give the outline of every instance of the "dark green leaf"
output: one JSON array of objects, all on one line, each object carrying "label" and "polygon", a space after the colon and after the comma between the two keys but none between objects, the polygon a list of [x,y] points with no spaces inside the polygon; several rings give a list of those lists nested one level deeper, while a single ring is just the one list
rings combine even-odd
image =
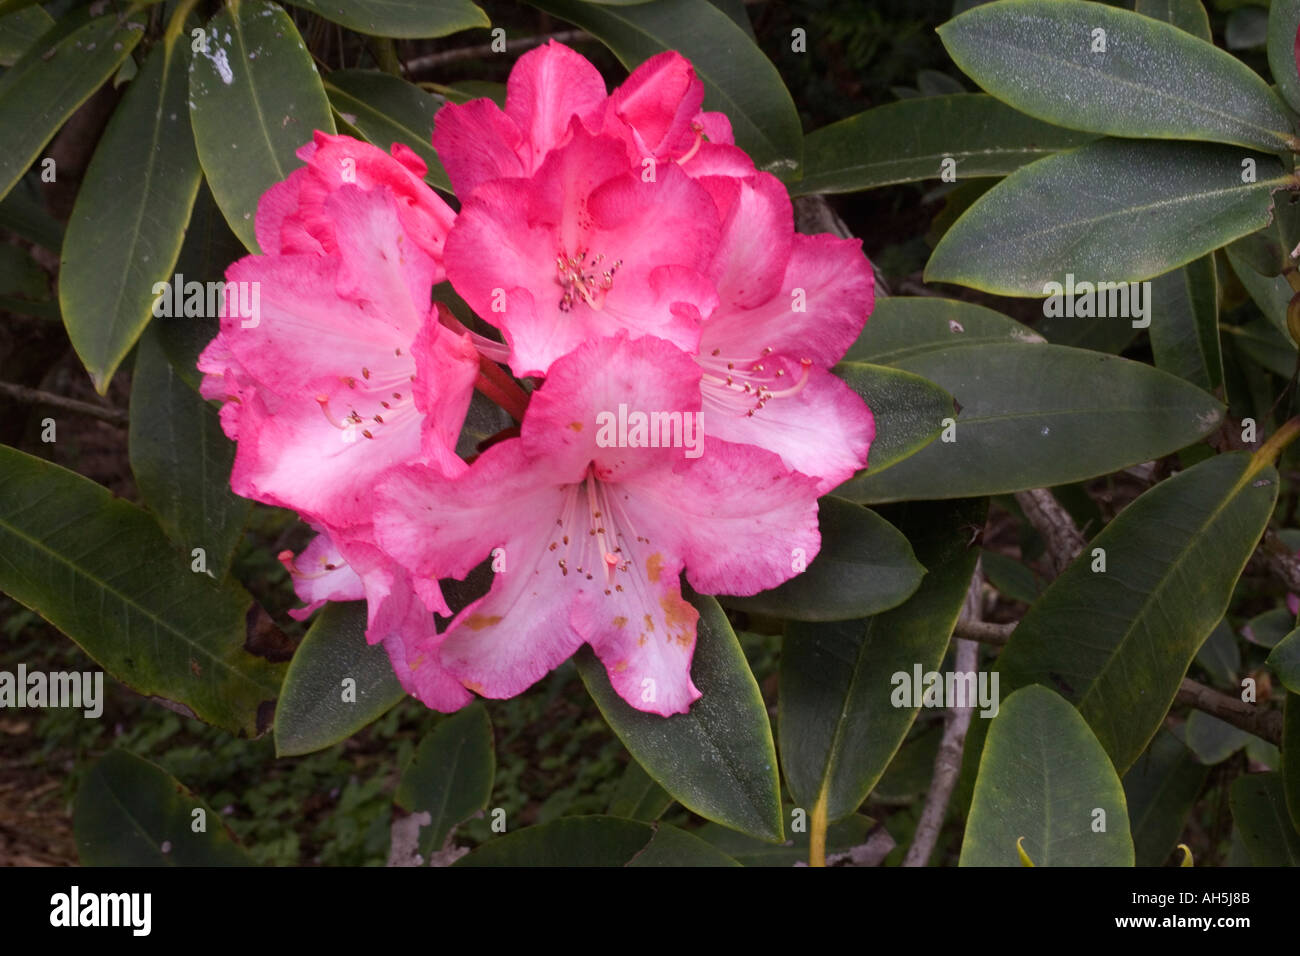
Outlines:
[{"label": "dark green leaf", "polygon": [[926,570],[917,561],[905,536],[873,511],[829,495],[819,501],[820,551],[803,572],[774,589],[751,596],[720,598],[727,607],[801,621],[836,621],[869,616],[899,605],[917,589]]},{"label": "dark green leaf", "polygon": [[[1105,139],[1038,161],[1017,171],[981,197],[944,235],[926,267],[925,280],[959,283],[996,294],[1028,296],[1049,295],[1048,283],[1066,283],[1068,273],[1080,281],[1122,282],[1153,278],[1269,223],[1272,193],[1291,181],[1275,158],[1221,145]],[[1255,180],[1243,183],[1249,161]],[[1063,196],[1079,197],[1074,201],[1060,201]]]},{"label": "dark green leaf", "polygon": [[467,0],[289,0],[295,6],[312,11],[326,19],[358,32],[377,36],[408,39],[441,37],[467,29],[488,27],[492,24],[482,9]]},{"label": "dark green leaf", "polygon": [[191,555],[179,553],[148,514],[77,474],[0,445],[0,588],[77,642],[105,670],[140,694],[157,696],[182,704],[199,718],[234,733],[256,737],[270,721],[269,707],[278,693],[283,667],[258,653],[278,659],[277,632],[240,586],[192,571]]},{"label": "dark green leaf", "polygon": [[986,508],[984,501],[910,504],[900,509],[896,519],[928,571],[916,593],[903,606],[864,620],[817,624],[793,623],[787,627],[781,672],[779,729],[785,778],[794,800],[811,815],[819,803],[825,806],[827,819],[836,820],[856,810],[888,766],[916,717],[917,707],[894,705],[899,686],[893,678],[901,672],[911,681],[915,667],[930,672],[940,665],[978,558],[978,548],[971,547],[972,529],[982,527]]},{"label": "dark green leaf", "polygon": [[493,839],[457,862],[455,866],[581,867],[591,866],[737,866],[737,862],[693,835],[664,824],[651,824],[609,816],[573,816],[530,827]]},{"label": "dark green leaf", "polygon": [[1271,669],[1281,683],[1292,693],[1300,694],[1300,629],[1294,629],[1273,647],[1266,661],[1267,666]]},{"label": "dark green leaf", "polygon": [[0,19],[0,66],[10,67],[17,62],[36,40],[53,26],[55,22],[42,8],[33,4],[25,9],[5,15]]},{"label": "dark green leaf", "polygon": [[[792,838],[779,846],[747,836],[717,824],[707,824],[693,832],[700,838],[711,844],[746,867],[789,867],[801,862],[806,862],[809,856],[809,835],[806,827],[792,834]],[[837,853],[844,853],[866,842],[875,824],[871,818],[858,814],[854,814],[828,826],[826,838],[826,853],[828,858]]]},{"label": "dark green leaf", "polygon": [[91,11],[100,9],[95,5],[66,14],[27,49],[21,58],[0,77],[0,128],[5,131],[4,149],[0,150],[0,198],[4,198],[67,119],[117,70],[143,35],[145,16],[139,12],[126,18],[111,10],[102,16],[94,16]]},{"label": "dark green leaf", "polygon": [[796,108],[780,75],[751,38],[724,13],[705,0],[660,0],[628,6],[601,6],[575,0],[530,0],[533,5],[583,28],[609,47],[628,70],[663,50],[674,49],[690,60],[705,89],[704,109],[724,112],[732,123],[736,144],[747,151],[758,166],[785,178],[796,171],[802,159],[802,133]]},{"label": "dark green leaf", "polygon": [[845,357],[846,362],[869,362],[884,365],[893,365],[917,354],[960,344],[967,345],[986,343],[1042,343],[1043,337],[1030,328],[986,307],[950,299],[922,296],[918,297],[889,297],[878,301],[866,326]]},{"label": "dark green leaf", "polygon": [[[1277,495],[1278,472],[1239,452],[1211,458],[1157,485],[1125,508],[1047,590],[1016,629],[998,661],[1004,691],[1037,682],[1056,687],[1074,701],[1121,772],[1128,769],[1158,729],[1198,648],[1223,616],[1237,578],[1265,528]],[[1095,570],[1098,548],[1104,552],[1105,571]],[[1105,613],[1079,614],[1079,608],[1105,609]]]},{"label": "dark green leaf", "polygon": [[1209,773],[1208,768],[1194,760],[1187,747],[1169,732],[1158,732],[1145,753],[1132,766],[1123,779],[1137,866],[1160,866],[1168,860],[1177,843],[1197,797]]},{"label": "dark green leaf", "polygon": [[1208,255],[1153,280],[1149,298],[1151,312],[1149,333],[1156,366],[1212,392],[1223,384],[1223,371],[1218,328],[1218,284],[1213,255]]},{"label": "dark green leaf", "polygon": [[[960,866],[1021,866],[1016,843],[1023,838],[1022,848],[1036,866],[1133,866],[1135,857],[1124,790],[1106,753],[1081,716],[1068,702],[1043,686],[1029,686],[1016,691],[1006,699],[988,731],[961,850]],[[1104,829],[1095,829],[1104,820]]]},{"label": "dark green leaf", "polygon": [[1251,734],[1213,716],[1193,709],[1183,727],[1183,738],[1186,745],[1196,756],[1199,762],[1208,766],[1212,766],[1222,762],[1244,747],[1253,738]]},{"label": "dark green leaf", "polygon": [[986,495],[1064,484],[1104,474],[1178,450],[1214,430],[1221,420],[1222,406],[1202,390],[1148,365],[1094,352],[1051,345],[993,343],[955,346],[913,353],[895,362],[896,366],[923,376],[953,394],[961,409],[949,431],[917,453],[882,473],[866,472],[840,486],[834,494],[861,502]]},{"label": "dark green leaf", "polygon": [[1077,0],[1005,0],[973,9],[937,29],[954,62],[987,91],[1030,115],[1064,126],[1115,136],[1210,140],[1276,152],[1293,142],[1293,130],[1280,102],[1259,76],[1235,57],[1173,25],[1147,18],[1126,10]]},{"label": "dark green leaf", "polygon": [[1271,772],[1262,774],[1250,774],[1239,777],[1232,783],[1230,799],[1233,820],[1242,839],[1252,864],[1256,866],[1300,866],[1300,836],[1288,815],[1281,773]]},{"label": "dark green leaf", "polygon": [[404,695],[384,646],[368,644],[365,637],[367,615],[365,602],[329,603],[316,618],[291,660],[276,711],[274,730],[277,755],[282,757],[314,752],[348,738],[396,705]]},{"label": "dark green leaf", "polygon": [[779,841],[783,836],[776,758],[767,712],[756,682],[725,614],[713,598],[686,593],[700,613],[691,677],[702,695],[686,713],[666,718],[632,708],[612,689],[602,664],[586,647],[575,657],[583,681],[615,733],[645,770],[679,802],[703,817],[766,840]]},{"label": "dark green leaf", "polygon": [[876,434],[869,451],[868,467],[873,474],[880,472],[915,453],[937,438],[942,428],[942,420],[955,414],[954,398],[939,387],[917,375],[883,366],[856,362],[844,362],[834,367],[834,373],[846,382],[863,399],[873,414]]},{"label": "dark green leaf", "polygon": [[1292,109],[1300,110],[1300,72],[1298,72],[1294,49],[1297,27],[1300,23],[1300,0],[1271,0],[1269,7],[1267,50],[1270,71],[1282,95]]},{"label": "dark green leaf", "polygon": [[394,798],[397,804],[411,813],[428,812],[432,822],[420,828],[419,852],[426,857],[441,849],[453,829],[486,807],[491,797],[495,766],[494,743],[491,721],[484,706],[477,702],[443,719],[426,735],[403,773]]},{"label": "dark green leaf", "polygon": [[[610,801],[606,812],[610,815],[648,822],[658,819],[674,802],[672,797],[650,777],[635,759],[630,759]],[[719,826],[723,832],[732,833],[736,832]],[[770,845],[761,841],[755,841],[764,846]]]},{"label": "dark green leaf", "polygon": [[1293,692],[1286,694],[1283,726],[1281,772],[1285,800],[1290,820],[1295,831],[1300,834],[1300,695]]},{"label": "dark green leaf", "polygon": [[129,459],[142,498],[175,543],[187,554],[196,548],[203,548],[209,575],[219,579],[226,575],[253,503],[230,492],[229,483],[236,447],[222,432],[218,413],[181,379],[158,344],[156,333],[147,332],[139,344],[132,378]]},{"label": "dark green leaf", "polygon": [[231,228],[250,251],[258,252],[253,224],[258,202],[266,189],[283,180],[300,164],[295,151],[312,140],[314,131],[336,132],[328,100],[311,58],[292,21],[281,7],[265,0],[240,0],[221,9],[206,26],[207,53],[194,53],[190,66],[190,116],[201,165],[215,199]]},{"label": "dark green leaf", "polygon": [[250,866],[253,862],[235,842],[216,812],[159,766],[121,749],[110,751],[93,765],[76,794],[73,820],[80,864],[84,866]]},{"label": "dark green leaf", "polygon": [[805,174],[791,187],[794,194],[851,192],[905,182],[940,178],[945,159],[954,160],[953,174],[960,182],[979,177],[1005,175],[1038,158],[1088,142],[1094,136],[1041,122],[983,94],[957,93],[905,100],[876,107],[817,130],[805,139]]},{"label": "dark green leaf", "polygon": [[1233,630],[1226,620],[1221,620],[1198,651],[1195,658],[1196,662],[1210,674],[1216,683],[1226,687],[1237,687],[1239,673],[1242,665],[1240,650]]},{"label": "dark green leaf", "polygon": [[1135,9],[1137,13],[1172,24],[1204,41],[1212,42],[1212,34],[1208,14],[1200,0],[1136,0]]}]

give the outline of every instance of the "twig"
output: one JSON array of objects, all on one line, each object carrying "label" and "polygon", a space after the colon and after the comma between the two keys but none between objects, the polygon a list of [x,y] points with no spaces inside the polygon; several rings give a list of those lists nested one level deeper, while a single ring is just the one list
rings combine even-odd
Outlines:
[{"label": "twig", "polygon": [[[1200,710],[1276,745],[1281,745],[1282,717],[1277,710],[1264,710],[1192,680],[1184,678],[1173,702]],[[1015,628],[1014,624],[997,624],[967,620],[958,620],[953,636],[996,646],[1004,646]]]},{"label": "twig", "polygon": [[45,405],[83,414],[117,425],[125,427],[130,422],[128,413],[119,409],[97,405],[27,387],[0,381],[0,394],[26,404]]},{"label": "twig", "polygon": [[[902,865],[906,867],[921,867],[927,864],[937,842],[961,766],[965,740],[976,702],[967,700],[962,707],[953,706],[949,708],[934,765],[934,772],[914,837]],[[959,638],[954,641],[955,653],[955,668],[958,673],[974,673],[978,666],[978,643]],[[977,564],[967,595],[963,616],[972,621],[978,621],[982,602],[983,575]]]},{"label": "twig", "polygon": [[[497,52],[490,43],[471,47],[464,47],[428,54],[410,59],[405,64],[408,74],[412,75],[417,72],[441,66],[450,63],[490,56]],[[553,40],[566,44],[593,40],[586,32],[581,30],[566,30],[543,35],[531,36],[505,41],[505,53],[512,53],[538,46]]]},{"label": "twig", "polygon": [[1033,489],[1016,493],[1015,498],[1031,524],[1045,540],[1052,578],[1060,575],[1086,546],[1086,540],[1071,517],[1047,489]]}]

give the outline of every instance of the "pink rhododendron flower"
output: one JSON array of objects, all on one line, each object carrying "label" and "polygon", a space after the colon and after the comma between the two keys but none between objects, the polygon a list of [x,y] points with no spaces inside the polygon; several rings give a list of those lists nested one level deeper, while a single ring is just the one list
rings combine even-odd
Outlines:
[{"label": "pink rhododendron flower", "polygon": [[713,440],[695,460],[678,447],[603,447],[597,440],[597,418],[622,406],[692,415],[701,409],[700,369],[690,356],[654,336],[631,340],[624,334],[584,344],[555,362],[544,386],[533,397],[519,437],[491,447],[457,478],[420,465],[398,469],[379,487],[376,525],[380,544],[418,578],[463,577],[497,547],[505,561],[488,594],[458,613],[443,637],[441,664],[474,691],[495,698],[517,695],[588,642],[603,662],[615,689],[631,706],[663,715],[683,713],[700,694],[689,678],[698,614],[680,595],[679,575],[683,568],[692,587],[708,593],[754,594],[794,576],[791,556],[796,548],[813,557],[819,548],[815,480],[788,470],[776,455],[754,447]]},{"label": "pink rhododendron flower", "polygon": [[498,178],[528,178],[539,169],[550,151],[565,145],[573,134],[575,118],[587,132],[611,135],[623,142],[629,158],[640,169],[643,158],[680,164],[692,176],[729,172],[741,175],[753,171],[752,161],[733,145],[730,123],[723,114],[700,111],[704,90],[687,59],[669,50],[646,61],[608,98],[603,78],[591,63],[575,51],[553,41],[522,56],[509,75],[505,111],[487,98],[442,108],[436,115],[433,142],[456,193],[463,199],[484,182]]},{"label": "pink rhododendron flower", "polygon": [[609,136],[591,136],[575,119],[573,135],[565,147],[551,151],[533,177],[498,179],[481,184],[465,202],[446,243],[447,274],[457,292],[481,317],[502,329],[511,351],[511,366],[518,375],[545,375],[552,362],[591,338],[623,330],[662,337],[692,352],[698,346],[701,318],[716,304],[716,292],[701,272],[713,256],[719,228],[715,203],[706,189],[669,163],[649,183],[629,166],[621,143]]}]

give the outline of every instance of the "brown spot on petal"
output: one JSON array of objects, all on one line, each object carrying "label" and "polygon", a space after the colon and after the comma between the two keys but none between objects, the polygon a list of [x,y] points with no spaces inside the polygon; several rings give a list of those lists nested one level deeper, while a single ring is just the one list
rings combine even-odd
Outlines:
[{"label": "brown spot on petal", "polygon": [[654,628],[654,622],[651,614],[648,613],[644,615],[644,619],[646,624],[647,631],[653,632]]},{"label": "brown spot on petal", "polygon": [[646,564],[646,570],[648,579],[652,583],[657,583],[661,575],[663,564],[663,558],[661,554],[657,552],[648,557]]},{"label": "brown spot on petal", "polygon": [[583,424],[578,421],[573,421],[569,423],[568,427],[576,432],[580,432],[583,428]]},{"label": "brown spot on petal", "polygon": [[620,662],[613,668],[616,673],[626,670],[628,666],[628,662],[625,660]]},{"label": "brown spot on petal", "polygon": [[465,620],[465,624],[472,630],[477,631],[496,624],[502,620],[502,616],[498,615],[484,615],[475,613],[471,615]]},{"label": "brown spot on petal", "polygon": [[613,618],[613,623],[615,627],[619,628],[623,628],[627,623],[627,618],[623,616],[617,616]]}]

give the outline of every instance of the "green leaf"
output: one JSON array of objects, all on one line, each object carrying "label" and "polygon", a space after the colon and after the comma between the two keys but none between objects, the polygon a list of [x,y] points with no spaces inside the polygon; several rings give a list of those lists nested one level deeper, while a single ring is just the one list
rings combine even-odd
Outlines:
[{"label": "green leaf", "polygon": [[138,346],[132,379],[130,429],[130,462],[143,502],[185,554],[202,547],[209,574],[219,579],[226,575],[253,503],[234,495],[229,486],[236,446],[223,434],[218,413],[180,378],[159,345],[156,334],[146,333]]},{"label": "green leaf", "polygon": [[1282,744],[1281,776],[1287,810],[1294,830],[1300,834],[1300,695],[1290,691],[1285,698]]},{"label": "green leaf", "polygon": [[1250,642],[1263,647],[1271,649],[1283,640],[1295,627],[1295,616],[1286,608],[1272,608],[1253,617],[1242,626],[1241,633]]},{"label": "green leaf", "polygon": [[869,451],[868,467],[874,472],[879,472],[917,452],[939,436],[943,419],[955,414],[954,398],[939,387],[919,376],[878,365],[845,361],[832,370],[859,394],[873,414],[876,434]]},{"label": "green leaf", "polygon": [[[806,827],[792,834],[792,838],[779,846],[750,837],[711,822],[693,831],[698,837],[714,846],[746,867],[789,867],[808,860],[810,845],[809,834]],[[867,842],[872,830],[876,825],[875,820],[860,814],[854,814],[829,826],[826,835],[826,853],[828,858],[837,853],[844,853]]]},{"label": "green leaf", "polygon": [[1169,732],[1158,732],[1145,753],[1134,763],[1123,779],[1137,866],[1161,866],[1167,861],[1179,840],[1188,817],[1209,773],[1208,768],[1194,760],[1187,747]]},{"label": "green leaf", "polygon": [[[1225,250],[1228,260],[1243,286],[1265,317],[1279,333],[1278,339],[1294,348],[1286,329],[1286,310],[1294,293],[1285,277],[1280,275],[1270,276],[1261,275],[1246,261],[1242,251],[1234,243]],[[1284,364],[1288,367],[1284,377],[1289,378],[1294,364],[1293,356],[1288,356]]]},{"label": "green leaf", "polygon": [[955,63],[988,92],[1028,114],[1062,126],[1115,136],[1216,141],[1276,152],[1294,143],[1293,131],[1281,103],[1257,74],[1235,57],[1173,25],[1113,7],[1076,0],[1007,0],[974,8],[937,29]]},{"label": "green leaf", "polygon": [[1300,866],[1300,835],[1289,819],[1281,773],[1272,772],[1260,774],[1249,774],[1239,777],[1233,782],[1230,793],[1230,802],[1233,819],[1253,866]]},{"label": "green leaf", "polygon": [[[1068,273],[1080,280],[1118,282],[1148,279],[1186,263],[1267,224],[1271,216],[1271,193],[1291,182],[1275,158],[1218,145],[1105,139],[1043,159],[1014,172],[978,200],[944,235],[925,269],[925,281],[953,282],[1002,295],[1044,296],[1049,282],[1065,283]],[[1242,183],[1244,159],[1255,163],[1255,182]]]},{"label": "green leaf", "polygon": [[652,56],[670,48],[689,59],[705,88],[704,109],[725,112],[732,125],[736,144],[747,151],[758,167],[785,178],[797,170],[802,159],[802,131],[795,105],[778,71],[749,36],[724,13],[705,0],[661,0],[629,6],[609,7],[573,0],[530,0],[532,5],[583,28],[609,47],[629,71]]},{"label": "green leaf", "polygon": [[[673,797],[654,781],[635,759],[631,759],[617,785],[606,812],[610,815],[648,822],[658,819],[674,802]],[[718,828],[728,833],[736,832],[722,827]],[[769,845],[756,840],[763,846]]]},{"label": "green leaf", "polygon": [[1034,344],[973,344],[916,352],[896,362],[896,366],[920,375],[952,393],[961,409],[951,430],[914,455],[880,474],[869,470],[834,490],[838,496],[862,502],[987,495],[1065,484],[1108,473],[1176,451],[1214,430],[1222,419],[1222,406],[1199,388],[1144,364],[1080,349]]},{"label": "green leaf", "polygon": [[1223,369],[1219,338],[1218,315],[1218,283],[1213,255],[1208,255],[1152,280],[1149,297],[1150,323],[1149,333],[1156,366],[1208,391],[1213,391],[1223,385]]},{"label": "green leaf", "polygon": [[981,566],[989,583],[1005,597],[1031,605],[1041,593],[1041,586],[1031,569],[1019,561],[1001,553],[984,550],[981,557]]},{"label": "green leaf", "polygon": [[258,253],[253,222],[258,202],[265,191],[300,165],[295,151],[312,140],[314,131],[336,132],[323,86],[310,56],[291,19],[280,6],[261,0],[234,0],[207,22],[207,52],[193,55],[190,66],[190,116],[200,162],[217,203],[230,226],[249,250]]},{"label": "green leaf", "polygon": [[1233,9],[1229,14],[1225,28],[1225,44],[1228,50],[1245,50],[1263,48],[1267,42],[1269,12],[1261,7],[1249,5]]},{"label": "green leaf", "polygon": [[[1124,790],[1106,753],[1078,712],[1061,697],[1044,687],[1031,685],[1007,697],[991,725],[980,763],[959,861],[960,866],[1018,866],[1017,842],[1023,840],[1023,851],[1039,866],[1133,866],[1135,857]],[[1104,811],[1105,830],[1095,831],[1098,810]]]},{"label": "green leaf", "polygon": [[913,676],[914,667],[933,671],[941,664],[980,550],[971,546],[971,529],[982,527],[987,504],[981,501],[910,504],[898,509],[897,524],[908,536],[928,572],[916,593],[899,608],[862,620],[822,624],[789,624],[783,646],[779,706],[780,748],[787,785],[795,801],[811,815],[820,802],[825,808],[827,819],[836,820],[856,810],[885,771],[916,717],[917,707],[894,705],[897,673]]},{"label": "green leaf", "polygon": [[864,617],[890,609],[904,602],[918,587],[926,570],[918,563],[906,538],[883,518],[866,508],[828,495],[819,501],[820,551],[803,572],[771,590],[744,597],[727,596],[720,599],[725,606],[749,612],[804,621],[833,621]]},{"label": "green leaf", "polygon": [[33,5],[22,10],[0,17],[0,66],[8,67],[14,65],[39,37],[55,25],[55,21],[39,6]]},{"label": "green leaf", "polygon": [[1220,685],[1226,687],[1239,687],[1238,678],[1242,663],[1240,651],[1235,634],[1226,620],[1221,620],[1198,651],[1195,660]]},{"label": "green leaf", "polygon": [[1281,94],[1292,109],[1300,110],[1300,72],[1298,72],[1294,49],[1297,27],[1300,23],[1300,0],[1271,0],[1269,7],[1267,53],[1270,70]]},{"label": "green leaf", "polygon": [[386,73],[361,70],[332,71],[324,81],[324,87],[334,109],[369,142],[386,151],[397,141],[414,150],[430,169],[425,179],[430,185],[447,192],[452,192],[449,179],[431,144],[434,115],[442,104],[438,99],[411,83]]},{"label": "green leaf", "polygon": [[495,766],[494,743],[491,721],[484,706],[477,702],[452,715],[444,718],[425,736],[403,772],[394,797],[396,803],[410,813],[428,812],[432,822],[420,828],[419,852],[426,857],[442,848],[453,829],[487,806],[491,798]]},{"label": "green leaf", "polygon": [[1094,136],[1038,121],[984,94],[960,93],[899,101],[870,109],[817,130],[804,139],[805,166],[802,178],[791,187],[794,195],[850,192],[906,182],[940,178],[944,161],[952,158],[954,174],[962,181],[985,176],[1002,176],[1044,156],[1088,142]]},{"label": "green leaf", "polygon": [[114,749],[93,764],[76,793],[73,820],[81,866],[252,866],[253,862],[235,842],[217,812],[160,767],[124,750]]},{"label": "green leaf", "polygon": [[1300,627],[1291,631],[1273,647],[1267,658],[1266,663],[1287,690],[1300,695]]},{"label": "green leaf", "polygon": [[70,339],[100,394],[106,391],[117,368],[152,318],[155,283],[170,282],[199,186],[200,170],[187,115],[187,62],[176,37],[170,37],[153,50],[139,76],[133,80],[97,146],[71,216],[62,248],[59,301]]},{"label": "green leaf", "polygon": [[[388,654],[381,644],[369,645],[365,637],[367,617],[365,602],[328,603],[314,621],[290,662],[275,715],[274,732],[277,756],[292,756],[322,750],[351,736],[395,706],[405,694],[394,673]],[[347,690],[354,690],[354,701],[344,699]],[[351,689],[345,682],[350,679],[356,683]]]},{"label": "green leaf", "polygon": [[482,9],[467,0],[289,0],[294,6],[311,11],[326,19],[363,34],[403,39],[443,37],[466,29],[491,27],[491,22]]},{"label": "green leaf", "polygon": [[585,867],[595,866],[737,866],[736,861],[697,837],[665,824],[651,824],[609,816],[573,816],[526,828],[491,840],[456,862],[455,866]]},{"label": "green leaf", "polygon": [[102,16],[93,16],[89,7],[66,14],[27,49],[20,59],[0,77],[0,128],[6,131],[4,149],[0,151],[0,199],[11,189],[69,117],[116,71],[143,35],[145,16],[140,12],[124,18],[113,10]]},{"label": "green leaf", "polygon": [[1052,344],[1067,346],[1114,354],[1121,354],[1139,334],[1128,318],[1118,317],[1096,318],[1084,318],[1061,315],[1048,315],[1036,324],[1036,330]]},{"label": "green leaf", "polygon": [[0,226],[7,229],[28,240],[55,252],[60,250],[64,232],[63,224],[54,219],[46,209],[35,184],[34,176],[30,175],[20,180],[17,185],[0,203]]},{"label": "green leaf", "polygon": [[283,670],[275,638],[282,638],[240,585],[191,571],[191,555],[177,553],[151,516],[80,475],[0,445],[0,588],[71,638],[104,669],[137,692],[179,702],[200,719],[232,732],[251,737],[266,729]]},{"label": "green leaf", "polygon": [[1134,12],[1169,23],[1206,42],[1212,42],[1212,34],[1208,15],[1201,0],[1137,0]]},{"label": "green leaf", "polygon": [[621,699],[610,684],[603,665],[587,647],[575,657],[581,678],[612,729],[646,772],[680,803],[699,815],[761,839],[779,842],[783,837],[779,781],[775,751],[765,705],[736,636],[715,598],[685,592],[700,614],[691,677],[702,696],[692,704],[688,713],[665,717],[636,710]]},{"label": "green leaf", "polygon": [[[1198,648],[1223,616],[1235,584],[1271,514],[1277,494],[1278,472],[1240,452],[1212,457],[1154,487],[1125,508],[1047,590],[1019,624],[998,661],[1004,691],[1037,682],[1057,687],[1074,701],[1121,772],[1128,769],[1158,729]],[[1097,549],[1104,551],[1105,571],[1093,571]],[[1104,614],[1079,614],[1079,608],[1106,609]]]},{"label": "green leaf", "polygon": [[1212,766],[1222,762],[1246,746],[1249,741],[1255,738],[1251,734],[1213,716],[1193,709],[1183,727],[1183,734],[1186,745],[1201,763]]},{"label": "green leaf", "polygon": [[868,362],[891,366],[917,354],[960,344],[967,345],[986,343],[1041,343],[1045,339],[1032,329],[989,308],[956,300],[925,296],[913,297],[889,297],[878,301],[864,330],[845,356],[845,361]]}]

